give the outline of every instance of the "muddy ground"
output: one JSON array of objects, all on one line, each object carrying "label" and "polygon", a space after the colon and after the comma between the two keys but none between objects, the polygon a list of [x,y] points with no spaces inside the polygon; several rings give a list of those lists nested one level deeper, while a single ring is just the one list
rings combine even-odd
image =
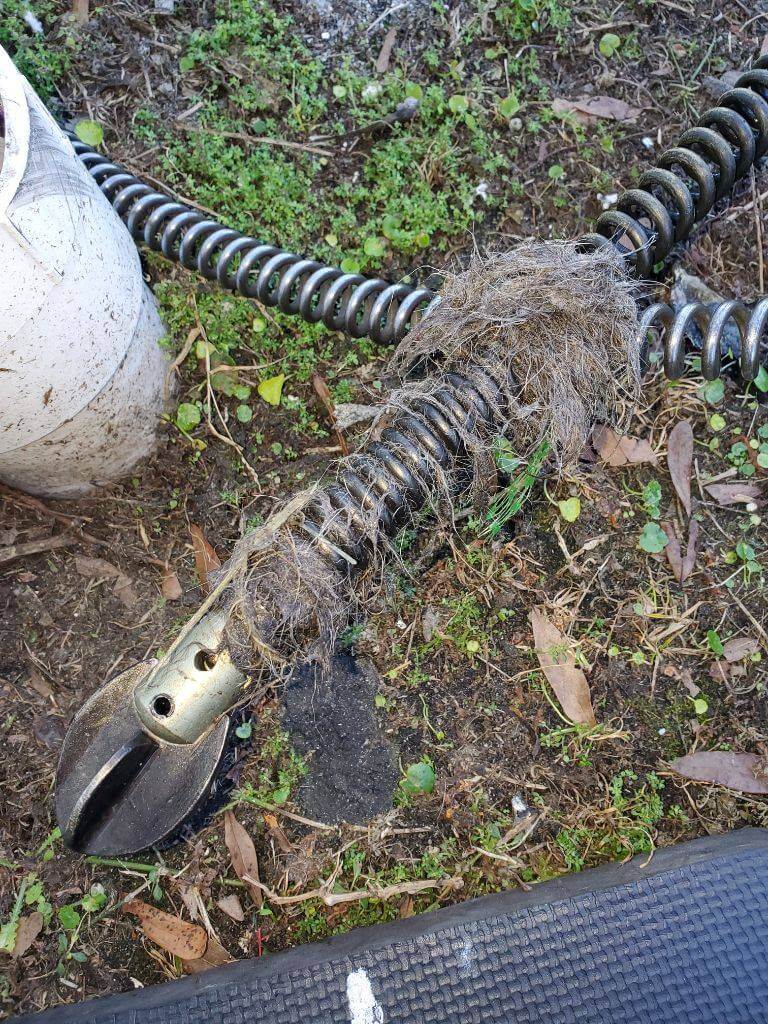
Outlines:
[{"label": "muddy ground", "polygon": [[[766,824],[766,799],[679,778],[669,763],[694,750],[728,750],[766,755],[767,557],[761,499],[723,506],[706,487],[714,481],[765,489],[766,408],[730,380],[721,395],[693,375],[674,387],[652,373],[626,433],[649,442],[652,454],[639,465],[611,468],[590,447],[576,472],[539,481],[521,513],[489,541],[468,509],[456,529],[403,539],[403,559],[372,614],[349,627],[341,645],[369,673],[344,715],[368,736],[365,758],[310,683],[283,694],[268,687],[249,710],[229,802],[255,843],[264,893],[254,896],[235,875],[225,843],[222,811],[188,842],[121,862],[91,861],[63,849],[52,811],[54,771],[67,724],[84,699],[111,675],[164,649],[203,598],[190,529],[197,526],[221,560],[293,490],[325,472],[340,448],[310,378],[320,375],[338,408],[371,404],[386,385],[386,352],[296,323],[221,293],[153,255],[144,264],[165,316],[173,353],[192,340],[155,453],[127,481],[75,503],[1,494],[0,548],[65,535],[71,545],[0,564],[0,922],[12,950],[14,922],[38,913],[38,931],[23,955],[0,952],[0,1005],[10,1014],[176,978],[186,970],[181,960],[147,939],[120,906],[131,894],[206,928],[233,958],[261,955],[369,924],[729,829]],[[154,13],[152,5],[120,0],[102,6],[80,27],[55,3],[32,4],[45,30],[34,36],[15,2],[0,17],[0,36],[59,116],[97,122],[110,155],[246,231],[371,272],[431,280],[465,260],[475,244],[508,245],[529,234],[562,237],[578,233],[707,107],[760,46],[768,27],[765,5],[709,3],[420,3],[177,3],[175,16]],[[760,171],[680,254],[680,265],[722,294],[751,300],[765,291],[763,238],[768,176]],[[598,725],[575,727],[564,718],[535,658],[529,615],[541,607],[586,675]],[[690,520],[674,490],[667,459],[670,433],[687,419],[695,436]],[[699,526],[693,570],[682,587],[658,542],[659,523],[689,536],[689,520]],[[553,103],[608,96],[624,102],[619,119],[563,120]],[[416,118],[390,127],[380,121],[409,96],[420,104]],[[237,392],[205,368],[207,360],[236,367]],[[279,406],[263,400],[257,387],[285,374]],[[357,894],[331,907],[321,897],[331,891]],[[336,825],[340,805],[358,822]],[[211,382],[219,410],[205,405]]]}]

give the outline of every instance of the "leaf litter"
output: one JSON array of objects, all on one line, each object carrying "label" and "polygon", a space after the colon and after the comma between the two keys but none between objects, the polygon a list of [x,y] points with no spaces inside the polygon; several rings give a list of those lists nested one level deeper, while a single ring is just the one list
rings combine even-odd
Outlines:
[{"label": "leaf litter", "polygon": [[533,632],[536,654],[540,665],[565,715],[571,722],[594,726],[596,722],[588,683],[584,672],[576,663],[570,643],[563,633],[554,625],[541,608],[534,608],[529,615]]},{"label": "leaf litter", "polygon": [[620,435],[612,427],[601,425],[594,429],[592,437],[594,445],[602,461],[610,467],[615,468],[631,465],[639,465],[646,464],[656,465],[658,461],[656,454],[648,441],[644,439]]},{"label": "leaf litter", "polygon": [[768,776],[766,758],[752,753],[725,751],[698,751],[671,762],[670,768],[679,775],[690,780],[720,785],[739,792],[762,795],[768,795]]},{"label": "leaf litter", "polygon": [[693,431],[690,421],[686,420],[677,423],[670,433],[667,446],[667,459],[668,469],[676,492],[687,515],[691,515],[691,478],[694,444]]},{"label": "leaf litter", "polygon": [[254,843],[247,831],[237,819],[232,810],[228,809],[224,816],[224,831],[225,843],[230,855],[232,866],[239,879],[243,881],[257,908],[261,908],[263,904],[263,892],[259,885],[260,879],[258,859]]},{"label": "leaf litter", "polygon": [[204,956],[208,942],[208,936],[204,928],[163,911],[156,907],[134,898],[123,904],[123,911],[138,918],[141,929],[148,939],[169,953],[183,960],[196,960]]}]

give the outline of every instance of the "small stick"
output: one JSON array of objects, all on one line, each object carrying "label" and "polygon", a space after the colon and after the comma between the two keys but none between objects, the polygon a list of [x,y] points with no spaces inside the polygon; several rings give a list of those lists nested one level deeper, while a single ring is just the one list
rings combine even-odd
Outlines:
[{"label": "small stick", "polygon": [[79,542],[77,537],[60,534],[55,536],[20,544],[11,545],[0,549],[0,564],[6,564],[18,559],[73,545]]},{"label": "small stick", "polygon": [[264,892],[270,902],[279,906],[295,904],[318,898],[327,906],[331,907],[341,904],[359,901],[363,899],[372,898],[387,900],[395,896],[405,894],[415,895],[427,890],[442,887],[444,891],[459,889],[463,886],[463,879],[458,876],[445,879],[434,879],[419,880],[386,886],[372,885],[370,889],[341,893],[331,893],[327,887],[321,887],[304,893],[286,896],[281,896],[262,883],[245,876],[243,880],[249,884],[255,885]]},{"label": "small stick", "polygon": [[243,133],[211,129],[192,124],[187,124],[176,120],[175,125],[182,130],[194,133],[205,134],[241,142],[252,145],[262,144],[312,153],[316,155],[328,157],[333,155],[332,151],[314,146],[289,140],[260,136],[253,136]]},{"label": "small stick", "polygon": [[93,521],[88,517],[68,515],[51,509],[39,499],[33,496],[17,490],[7,485],[0,483],[0,495],[5,497],[19,506],[36,510],[70,528],[78,530],[81,537],[91,543],[102,544],[103,542],[83,531],[80,523]]}]

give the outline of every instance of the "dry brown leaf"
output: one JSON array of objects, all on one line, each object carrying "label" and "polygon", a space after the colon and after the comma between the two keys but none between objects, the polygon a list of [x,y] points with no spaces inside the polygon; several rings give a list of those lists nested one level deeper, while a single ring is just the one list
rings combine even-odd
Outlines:
[{"label": "dry brown leaf", "polygon": [[54,699],[54,694],[51,686],[34,664],[30,664],[29,673],[29,684],[33,690],[45,699]]},{"label": "dry brown leaf", "polygon": [[263,816],[268,829],[270,833],[275,839],[282,852],[291,854],[294,850],[294,846],[288,838],[284,830],[279,823],[277,818],[274,814],[266,813]]},{"label": "dry brown leaf", "polygon": [[435,606],[429,605],[423,610],[421,621],[422,635],[428,644],[439,629],[441,618],[439,611]]},{"label": "dry brown leaf", "polygon": [[194,959],[183,959],[183,968],[187,974],[197,974],[230,963],[233,959],[228,952],[217,939],[210,936],[204,953],[201,957]]},{"label": "dry brown leaf", "polygon": [[335,406],[332,394],[324,378],[319,373],[313,372],[311,380],[314,390],[318,398],[325,409],[331,422],[335,424]]},{"label": "dry brown leaf", "polygon": [[116,579],[113,587],[113,591],[115,595],[127,609],[132,609],[138,603],[139,599],[132,587],[131,581],[127,576],[121,575]]},{"label": "dry brown leaf", "polygon": [[690,520],[689,531],[686,553],[683,557],[680,542],[674,527],[671,523],[663,524],[662,528],[670,541],[663,551],[678,582],[682,585],[692,573],[695,566],[699,534],[699,524],[694,520]]},{"label": "dry brown leaf", "polygon": [[730,663],[736,663],[750,656],[759,652],[760,646],[758,640],[752,637],[733,638],[725,643],[723,649],[723,657]]},{"label": "dry brown leaf", "polygon": [[386,73],[389,68],[392,50],[395,42],[397,31],[395,26],[391,26],[384,39],[382,46],[375,63],[375,69],[380,74]]},{"label": "dry brown leaf", "polygon": [[606,119],[621,122],[635,122],[643,109],[631,105],[615,97],[601,95],[592,97],[583,97],[572,101],[557,97],[552,104],[552,109],[556,114],[573,113],[580,122],[588,124],[592,123],[597,119]]},{"label": "dry brown leaf", "polygon": [[709,676],[718,683],[726,683],[731,677],[732,665],[724,658],[711,662],[708,672]]},{"label": "dry brown leaf", "polygon": [[169,601],[177,600],[182,596],[183,592],[180,582],[176,573],[170,569],[164,569],[162,575],[161,592],[163,597]]},{"label": "dry brown leaf", "polygon": [[231,894],[216,901],[216,906],[229,917],[238,922],[243,922],[245,915],[242,906],[237,895]]},{"label": "dry brown leaf", "polygon": [[691,514],[691,476],[694,444],[693,431],[690,421],[685,420],[676,424],[670,433],[667,446],[667,463],[671,478],[677,494],[688,516]]},{"label": "dry brown leaf", "polygon": [[178,892],[192,921],[195,922],[201,917],[200,911],[202,906],[204,911],[204,905],[199,890],[196,886],[179,879],[177,883]]},{"label": "dry brown leaf", "polygon": [[676,773],[687,779],[718,784],[737,791],[756,794],[768,794],[768,775],[765,771],[765,760],[757,755],[743,752],[709,751],[699,751],[673,761],[670,766]]},{"label": "dry brown leaf", "polygon": [[201,958],[205,953],[208,940],[205,930],[201,927],[169,914],[140,900],[130,900],[123,905],[123,911],[137,916],[142,930],[149,940],[168,952],[185,960],[195,960]]},{"label": "dry brown leaf", "polygon": [[585,674],[577,665],[570,651],[568,640],[562,633],[546,616],[542,609],[534,608],[529,615],[533,631],[536,653],[541,667],[567,718],[574,723],[592,725],[596,724],[588,683]]},{"label": "dry brown leaf", "polygon": [[102,558],[92,557],[76,554],[74,558],[75,567],[78,573],[86,577],[105,580],[123,575],[122,571],[111,563]]},{"label": "dry brown leaf", "polygon": [[737,504],[746,504],[759,501],[762,496],[762,489],[757,485],[738,482],[727,484],[714,484],[706,485],[705,489],[718,504],[725,506]]},{"label": "dry brown leaf", "polygon": [[630,465],[637,465],[647,463],[657,465],[657,457],[647,440],[618,435],[612,428],[605,426],[597,426],[593,433],[593,442],[603,462],[614,468]]},{"label": "dry brown leaf", "polygon": [[75,555],[75,567],[78,573],[87,577],[100,580],[114,579],[113,592],[126,608],[131,609],[138,603],[138,597],[132,587],[131,579],[120,569],[104,559],[79,555]]},{"label": "dry brown leaf", "polygon": [[28,915],[22,916],[19,920],[16,933],[15,944],[11,955],[18,958],[24,955],[30,948],[42,930],[44,923],[43,915],[39,912],[35,911]]},{"label": "dry brown leaf", "polygon": [[689,526],[689,533],[686,554],[683,560],[681,583],[684,583],[691,574],[695,566],[696,558],[698,551],[698,544],[700,529],[698,522],[692,519]]},{"label": "dry brown leaf", "polygon": [[224,815],[225,835],[225,842],[230,855],[233,868],[238,876],[245,884],[257,908],[261,908],[263,901],[263,895],[260,888],[247,880],[260,881],[258,861],[254,844],[246,830],[236,818],[232,810],[227,810]]},{"label": "dry brown leaf", "polygon": [[662,528],[668,537],[668,542],[664,550],[664,554],[678,582],[682,584],[683,568],[683,561],[681,547],[676,531],[671,523],[662,524]]},{"label": "dry brown leaf", "polygon": [[205,537],[201,528],[194,524],[190,524],[189,531],[193,547],[197,573],[201,588],[206,594],[209,590],[208,577],[209,572],[219,568],[221,563],[215,551]]}]

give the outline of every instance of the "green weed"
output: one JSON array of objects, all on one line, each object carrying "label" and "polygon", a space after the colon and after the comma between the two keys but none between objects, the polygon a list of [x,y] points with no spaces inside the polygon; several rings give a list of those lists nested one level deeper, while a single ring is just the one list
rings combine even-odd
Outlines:
[{"label": "green weed", "polygon": [[[4,0],[0,14],[0,45],[8,51],[21,74],[28,78],[35,91],[45,100],[55,94],[57,84],[71,68],[77,47],[77,41],[67,21],[57,19],[60,12],[60,5],[52,0],[37,0],[32,6],[24,0]],[[44,33],[35,33],[23,19],[31,10],[43,25]]]}]

